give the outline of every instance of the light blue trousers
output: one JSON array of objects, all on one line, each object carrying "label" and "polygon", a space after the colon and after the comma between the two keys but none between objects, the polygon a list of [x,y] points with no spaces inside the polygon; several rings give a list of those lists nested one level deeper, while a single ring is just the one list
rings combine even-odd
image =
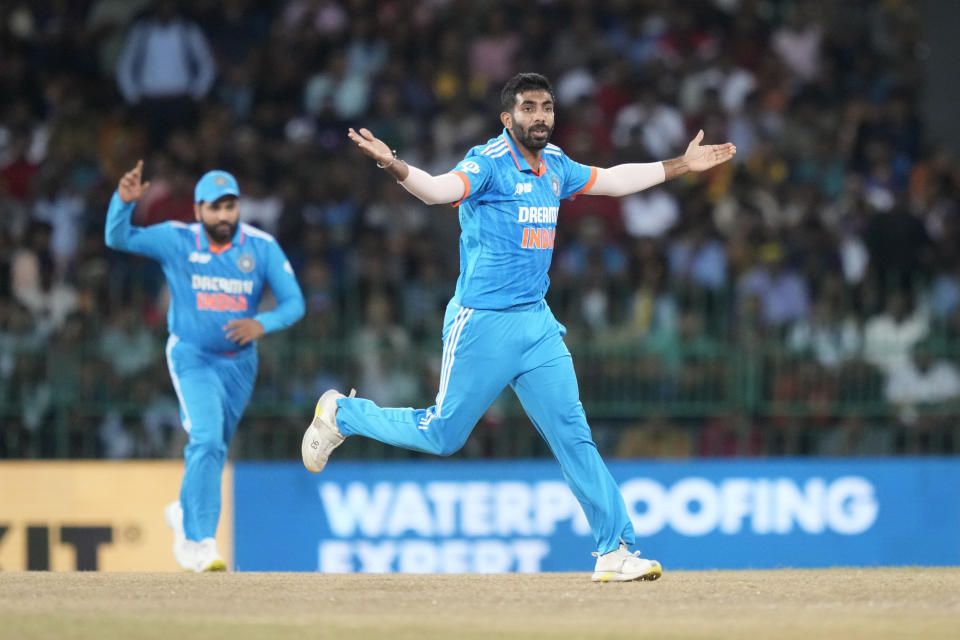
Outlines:
[{"label": "light blue trousers", "polygon": [[570,353],[562,340],[565,330],[557,321],[544,301],[508,311],[469,309],[450,302],[444,319],[441,379],[435,405],[427,409],[381,408],[369,400],[344,398],[338,401],[337,424],[344,435],[360,435],[403,448],[440,455],[449,455],[461,448],[479,420],[507,384],[512,387],[534,425],[558,461],[567,482],[583,509],[601,554],[616,549],[621,539],[630,544],[636,539],[620,490],[598,453],[584,414]]},{"label": "light blue trousers", "polygon": [[218,355],[203,351],[171,335],[166,348],[168,366],[173,384],[178,397],[183,425],[190,438],[184,450],[185,468],[180,495],[186,538],[193,541],[215,536],[221,508],[221,481],[228,447],[252,392],[257,371],[258,360],[256,349],[248,349],[233,356]]}]

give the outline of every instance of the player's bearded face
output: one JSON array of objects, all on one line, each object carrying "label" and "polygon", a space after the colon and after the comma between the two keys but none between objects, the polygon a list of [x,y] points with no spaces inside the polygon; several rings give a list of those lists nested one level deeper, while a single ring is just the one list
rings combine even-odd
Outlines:
[{"label": "player's bearded face", "polygon": [[553,131],[555,119],[553,98],[550,93],[544,90],[530,90],[517,94],[515,106],[510,114],[511,134],[517,142],[532,151],[538,151],[542,149],[548,144]]},{"label": "player's bearded face", "polygon": [[512,132],[517,141],[529,149],[535,151],[541,150],[548,144],[554,127],[552,123],[548,124],[544,122],[534,123],[524,127],[515,117]]},{"label": "player's bearded face", "polygon": [[217,221],[212,223],[208,221],[204,221],[204,227],[209,236],[215,240],[218,244],[225,244],[231,241],[236,231],[237,223],[233,223]]},{"label": "player's bearded face", "polygon": [[208,236],[217,244],[225,244],[231,241],[236,231],[238,223],[238,199],[233,197],[225,197],[213,203],[202,203],[200,210],[200,219]]}]

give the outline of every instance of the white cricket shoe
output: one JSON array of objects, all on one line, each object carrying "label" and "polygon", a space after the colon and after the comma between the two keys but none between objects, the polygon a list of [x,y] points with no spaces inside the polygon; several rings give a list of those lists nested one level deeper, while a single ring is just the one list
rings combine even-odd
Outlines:
[{"label": "white cricket shoe", "polygon": [[196,554],[196,562],[193,570],[198,573],[205,572],[220,572],[228,570],[226,564],[218,552],[215,538],[209,537],[195,544]]},{"label": "white cricket shoe", "polygon": [[346,396],[333,388],[324,392],[320,397],[316,405],[314,418],[303,436],[301,451],[304,466],[313,473],[318,473],[323,470],[333,450],[341,444],[345,439],[336,424],[337,400],[346,397],[352,398],[356,396],[356,390],[351,388],[351,394]]},{"label": "white cricket shoe", "polygon": [[621,542],[618,549],[600,556],[596,551],[592,554],[598,557],[592,577],[593,582],[606,582],[651,581],[660,578],[662,574],[662,569],[659,562],[638,557],[640,552],[629,553],[626,543]]},{"label": "white cricket shoe", "polygon": [[196,543],[186,539],[183,527],[183,513],[179,500],[167,504],[164,510],[164,516],[167,524],[174,533],[173,554],[178,564],[185,570],[193,571],[197,562],[196,553]]},{"label": "white cricket shoe", "polygon": [[215,538],[207,538],[200,542],[186,539],[183,527],[183,511],[179,501],[173,501],[165,507],[164,514],[166,522],[174,533],[173,553],[178,564],[185,570],[196,572],[223,571],[227,570],[226,564],[218,553]]}]

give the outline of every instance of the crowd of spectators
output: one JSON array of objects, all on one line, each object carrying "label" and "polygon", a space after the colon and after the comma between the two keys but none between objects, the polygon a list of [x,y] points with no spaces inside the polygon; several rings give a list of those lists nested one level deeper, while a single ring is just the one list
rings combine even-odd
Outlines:
[{"label": "crowd of spectators", "polygon": [[[178,456],[179,420],[163,357],[166,293],[161,273],[151,261],[106,250],[102,235],[106,205],[120,175],[141,157],[153,186],[135,212],[136,224],[193,219],[192,190],[197,176],[214,167],[232,171],[242,184],[241,218],[275,235],[292,261],[307,301],[307,316],[293,330],[264,339],[254,402],[239,432],[241,455],[294,455],[305,409],[326,386],[354,387],[380,404],[425,405],[437,388],[440,322],[459,270],[456,210],[422,205],[347,145],[347,126],[367,126],[411,163],[436,174],[450,169],[470,147],[498,134],[498,89],[516,71],[537,70],[554,80],[558,114],[554,140],[575,160],[600,167],[679,156],[699,127],[709,143],[730,140],[739,148],[735,162],[622,199],[585,197],[561,205],[549,300],[568,332],[600,448],[621,455],[843,454],[957,450],[950,412],[960,393],[954,346],[960,345],[960,166],[947,150],[929,143],[920,114],[923,40],[916,4],[891,0],[642,0],[285,0],[76,0],[32,0],[0,4],[0,456]],[[520,425],[506,401],[488,412],[466,455],[509,455]]]}]

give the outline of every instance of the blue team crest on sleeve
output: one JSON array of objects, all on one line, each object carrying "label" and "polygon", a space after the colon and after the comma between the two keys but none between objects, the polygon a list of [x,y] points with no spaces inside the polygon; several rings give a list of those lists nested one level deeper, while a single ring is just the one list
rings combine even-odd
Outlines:
[{"label": "blue team crest on sleeve", "polygon": [[559,180],[556,176],[552,176],[551,181],[552,189],[555,195],[559,198],[560,192],[560,184]]},{"label": "blue team crest on sleeve", "polygon": [[252,254],[243,253],[237,258],[237,267],[244,273],[251,273],[255,267],[255,260]]}]

